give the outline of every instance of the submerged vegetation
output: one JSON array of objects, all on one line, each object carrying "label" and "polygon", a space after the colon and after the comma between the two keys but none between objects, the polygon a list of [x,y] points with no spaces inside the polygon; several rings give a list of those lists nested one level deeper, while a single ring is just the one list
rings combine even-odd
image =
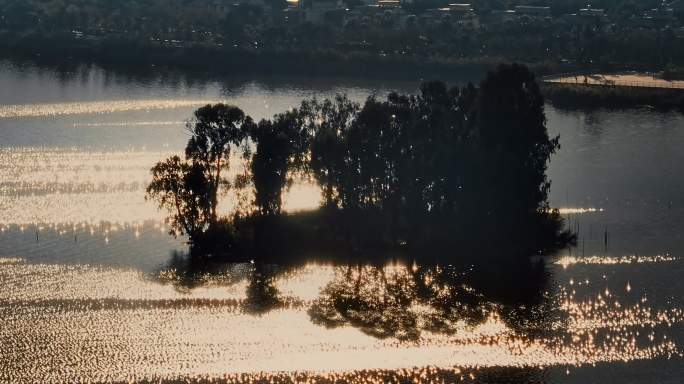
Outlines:
[{"label": "submerged vegetation", "polygon": [[[332,100],[305,100],[299,107],[256,123],[236,107],[221,104],[200,108],[187,128],[191,134],[183,161],[177,155],[153,167],[153,179],[147,196],[169,211],[172,235],[187,234],[194,249],[205,253],[226,255],[284,253],[318,248],[377,249],[455,249],[491,254],[505,250],[527,255],[563,247],[574,239],[570,233],[562,231],[562,221],[557,211],[550,210],[547,200],[550,184],[545,173],[551,156],[559,147],[558,138],[548,137],[543,98],[533,74],[523,65],[502,65],[479,85],[448,88],[442,81],[422,84],[420,95],[389,94],[385,100],[369,97],[362,106],[340,95]],[[312,213],[282,214],[282,192],[299,177],[313,178],[322,190],[321,210]],[[253,190],[253,198],[246,208],[236,210],[229,218],[217,214],[217,199],[229,189]],[[232,182],[226,177],[231,149],[240,149],[249,165]]]}]

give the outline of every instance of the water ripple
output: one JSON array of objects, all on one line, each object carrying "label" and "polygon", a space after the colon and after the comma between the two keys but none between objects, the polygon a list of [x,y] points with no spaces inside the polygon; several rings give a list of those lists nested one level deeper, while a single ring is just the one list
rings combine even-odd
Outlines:
[{"label": "water ripple", "polygon": [[0,106],[0,118],[46,117],[50,117],[66,115],[87,114],[103,114],[128,111],[153,110],[162,110],[189,107],[195,107],[218,102],[218,100],[204,99],[169,100],[167,99],[150,99],[146,100],[126,100],[92,101],[61,103],[35,104],[27,104],[5,105]]}]

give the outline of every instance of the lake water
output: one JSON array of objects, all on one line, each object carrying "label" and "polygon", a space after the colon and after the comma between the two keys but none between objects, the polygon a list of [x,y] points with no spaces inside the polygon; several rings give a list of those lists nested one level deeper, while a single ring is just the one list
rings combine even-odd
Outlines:
[{"label": "lake water", "polygon": [[[468,271],[396,261],[381,265],[351,266],[314,261],[297,265],[260,267],[250,263],[198,266],[183,258],[184,243],[167,235],[162,213],[143,197],[153,163],[182,150],[187,138],[183,125],[197,106],[221,100],[235,104],[257,119],[297,106],[302,98],[344,93],[360,102],[372,93],[383,97],[389,91],[415,92],[420,82],[386,82],[375,80],[272,78],[255,81],[184,77],[166,73],[142,78],[82,66],[67,72],[0,61],[0,382],[111,382],[185,380],[361,381],[478,382],[583,383],[593,382],[680,383],[684,378],[684,237],[684,115],[643,109],[623,111],[561,111],[547,105],[548,130],[560,135],[562,148],[550,163],[551,205],[561,209],[569,226],[579,232],[579,245],[550,258],[539,298],[529,303],[508,303],[471,284]],[[284,205],[291,211],[316,206],[319,196],[314,186],[298,185],[289,192]]]}]

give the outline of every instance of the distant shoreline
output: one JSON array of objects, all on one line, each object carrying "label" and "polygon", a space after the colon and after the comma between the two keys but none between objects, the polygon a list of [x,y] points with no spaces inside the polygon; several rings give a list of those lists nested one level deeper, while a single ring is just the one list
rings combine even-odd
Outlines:
[{"label": "distant shoreline", "polygon": [[[416,79],[459,78],[480,79],[500,64],[523,63],[539,76],[581,70],[583,65],[548,61],[540,62],[528,62],[502,57],[477,56],[469,57],[418,56],[395,54],[382,55],[366,51],[346,51],[335,48],[311,50],[249,50],[215,45],[197,44],[186,46],[168,46],[156,42],[118,38],[87,39],[74,37],[70,34],[20,34],[0,31],[0,57],[24,59],[47,64],[59,65],[66,62],[91,63],[107,69],[116,69],[130,71],[154,71],[160,68],[167,68],[191,73],[236,74],[301,75],[312,77],[327,77],[332,76],[366,78],[378,78],[399,80]],[[603,71],[617,70],[612,68],[599,68]]]},{"label": "distant shoreline", "polygon": [[662,74],[658,72],[653,73],[629,71],[630,72],[594,73],[587,72],[581,73],[561,74],[546,76],[543,79],[544,83],[586,85],[593,86],[606,86],[618,88],[624,87],[629,88],[673,89],[677,89],[684,90],[684,80],[676,80],[663,78]]},{"label": "distant shoreline", "polygon": [[593,109],[597,108],[622,109],[650,107],[657,110],[666,111],[676,110],[684,114],[684,89],[631,86],[564,83],[543,82],[541,88],[544,95],[549,102],[556,107],[564,109]]},{"label": "distant shoreline", "polygon": [[[179,71],[188,76],[247,76],[251,75],[270,76],[304,76],[308,78],[338,77],[343,78],[425,81],[442,78],[461,83],[476,82],[499,64],[511,62],[505,58],[484,57],[462,58],[435,58],[392,55],[383,56],[360,52],[346,53],[334,50],[298,51],[251,51],[213,46],[169,47],[126,39],[85,40],[63,35],[21,35],[0,32],[0,58],[60,68],[85,64],[94,64],[106,70],[118,71],[143,77],[157,75],[160,70]],[[554,83],[540,81],[543,94],[555,107],[570,109],[579,108],[635,108],[648,106],[661,110],[684,110],[684,90]],[[580,68],[576,65],[544,62],[540,63],[525,63],[539,77],[572,72],[618,73],[626,68]],[[648,68],[639,68],[639,72],[648,72]]]},{"label": "distant shoreline", "polygon": [[181,70],[187,73],[209,73],[223,75],[237,74],[302,75],[311,77],[342,76],[395,79],[452,77],[456,75],[480,78],[504,60],[497,58],[479,58],[457,59],[412,57],[397,55],[382,56],[365,52],[343,52],[333,48],[325,50],[250,50],[198,44],[186,47],[170,47],[150,42],[119,39],[86,40],[63,36],[28,35],[20,36],[0,32],[0,58],[29,60],[37,63],[59,65],[66,62],[96,64],[106,69],[146,72],[152,72],[162,68]]}]

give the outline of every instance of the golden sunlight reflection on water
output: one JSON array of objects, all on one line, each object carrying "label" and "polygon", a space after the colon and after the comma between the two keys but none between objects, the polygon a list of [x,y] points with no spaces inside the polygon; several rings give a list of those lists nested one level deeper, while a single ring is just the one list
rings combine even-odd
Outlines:
[{"label": "golden sunlight reflection on water", "polygon": [[0,105],[0,118],[50,117],[65,115],[86,114],[101,114],[127,111],[152,110],[160,110],[173,109],[187,107],[197,107],[208,104],[218,102],[221,100],[203,99],[186,99],[182,100],[156,99],[150,99],[146,100],[120,100],[94,101],[63,103],[39,104]]},{"label": "golden sunlight reflection on water", "polygon": [[[150,180],[150,169],[156,162],[173,155],[174,151],[152,151],[136,150],[109,152],[98,152],[56,148],[13,148],[0,150],[0,225],[68,225],[86,223],[90,225],[105,222],[121,225],[130,225],[147,221],[162,222],[166,213],[159,211],[153,203],[145,200],[143,191]],[[294,184],[284,195],[284,209],[290,212],[317,208],[321,198],[318,187],[307,181],[301,181]],[[229,193],[221,200],[221,211],[230,212],[234,207],[235,196]],[[565,208],[561,212],[576,214],[598,212],[602,210]],[[237,158],[231,164],[231,175],[241,172],[243,165]]]},{"label": "golden sunlight reflection on water", "polygon": [[[146,275],[131,269],[105,267],[32,264],[16,259],[0,259],[0,324],[0,357],[0,380],[31,383],[38,377],[43,382],[117,382],[185,378],[223,378],[239,374],[277,376],[286,372],[335,372],[342,374],[366,369],[370,377],[373,372],[431,367],[455,373],[467,368],[578,366],[681,356],[681,347],[671,333],[683,326],[684,312],[679,307],[654,307],[638,292],[611,292],[602,284],[561,284],[545,297],[543,305],[549,305],[555,314],[550,320],[520,325],[498,303],[482,301],[483,318],[473,323],[449,313],[444,321],[451,322],[448,332],[438,331],[422,321],[434,317],[435,303],[415,295],[415,268],[394,263],[385,267],[352,267],[310,264],[276,273],[268,282],[274,290],[253,289],[257,270],[253,264],[231,264],[219,272],[201,274],[188,281],[174,267]],[[416,315],[420,336],[409,340],[391,336],[378,338],[355,322],[355,312],[339,312],[352,321],[328,327],[312,320],[312,309],[342,284],[349,281],[361,284],[358,299],[376,305],[370,312],[378,311],[389,320],[403,311]],[[256,312],[253,306],[264,302],[263,292],[275,292],[279,304]],[[436,284],[441,268],[420,277],[439,292],[448,287]],[[400,308],[381,304],[405,293],[410,302]]]},{"label": "golden sunlight reflection on water", "polygon": [[[634,269],[678,270],[682,259],[673,255],[567,256],[552,259],[548,266],[553,274],[539,302],[511,304],[467,284],[444,279],[445,269],[395,263],[383,267],[316,264],[262,267],[248,262],[206,268],[175,263],[160,264],[177,243],[166,245],[148,241],[151,234],[166,238],[165,214],[143,198],[154,162],[183,151],[160,142],[155,151],[144,148],[120,149],[21,147],[0,149],[0,233],[4,255],[0,255],[0,383],[120,382],[182,380],[282,382],[392,382],[490,382],[491,370],[503,372],[504,382],[547,382],[541,371],[556,368],[569,375],[575,368],[599,364],[663,360],[682,357],[684,318],[681,297],[648,280],[649,274],[623,273]],[[183,126],[179,115],[145,117],[146,121],[94,121],[74,115],[98,115],[131,111],[168,111],[199,106],[213,100],[189,99],[176,100],[134,100],[0,106],[0,119],[31,124],[31,118],[67,119],[70,135],[112,129]],[[284,196],[285,211],[315,209],[321,198],[317,187],[300,180]],[[569,218],[602,216],[616,210],[590,206],[606,202],[591,200],[581,207],[563,206],[558,211]],[[220,201],[223,213],[233,209],[234,196],[229,194]],[[240,172],[242,164],[234,160],[230,173]],[[269,110],[261,96],[252,104]]]},{"label": "golden sunlight reflection on water", "polygon": [[665,255],[645,256],[631,255],[615,257],[607,256],[584,256],[580,257],[572,256],[566,256],[560,257],[555,260],[555,264],[566,268],[571,265],[581,264],[584,265],[603,265],[626,264],[659,263],[657,262],[671,262],[680,260],[676,257],[667,254]]},{"label": "golden sunlight reflection on water", "polygon": [[[144,191],[151,178],[150,169],[156,162],[172,155],[172,151],[156,152],[135,150],[112,152],[88,152],[71,149],[31,148],[0,149],[0,221],[0,225],[66,225],[86,223],[90,225],[105,222],[123,225],[130,225],[147,221],[163,221],[166,212],[159,211],[154,203],[145,200]],[[320,192],[316,186],[302,181],[293,186],[284,196],[284,209],[294,211],[316,208],[320,199]],[[229,194],[221,201],[221,210],[229,213],[234,207],[234,195]],[[232,175],[242,171],[242,163],[234,160],[231,169]]]}]

